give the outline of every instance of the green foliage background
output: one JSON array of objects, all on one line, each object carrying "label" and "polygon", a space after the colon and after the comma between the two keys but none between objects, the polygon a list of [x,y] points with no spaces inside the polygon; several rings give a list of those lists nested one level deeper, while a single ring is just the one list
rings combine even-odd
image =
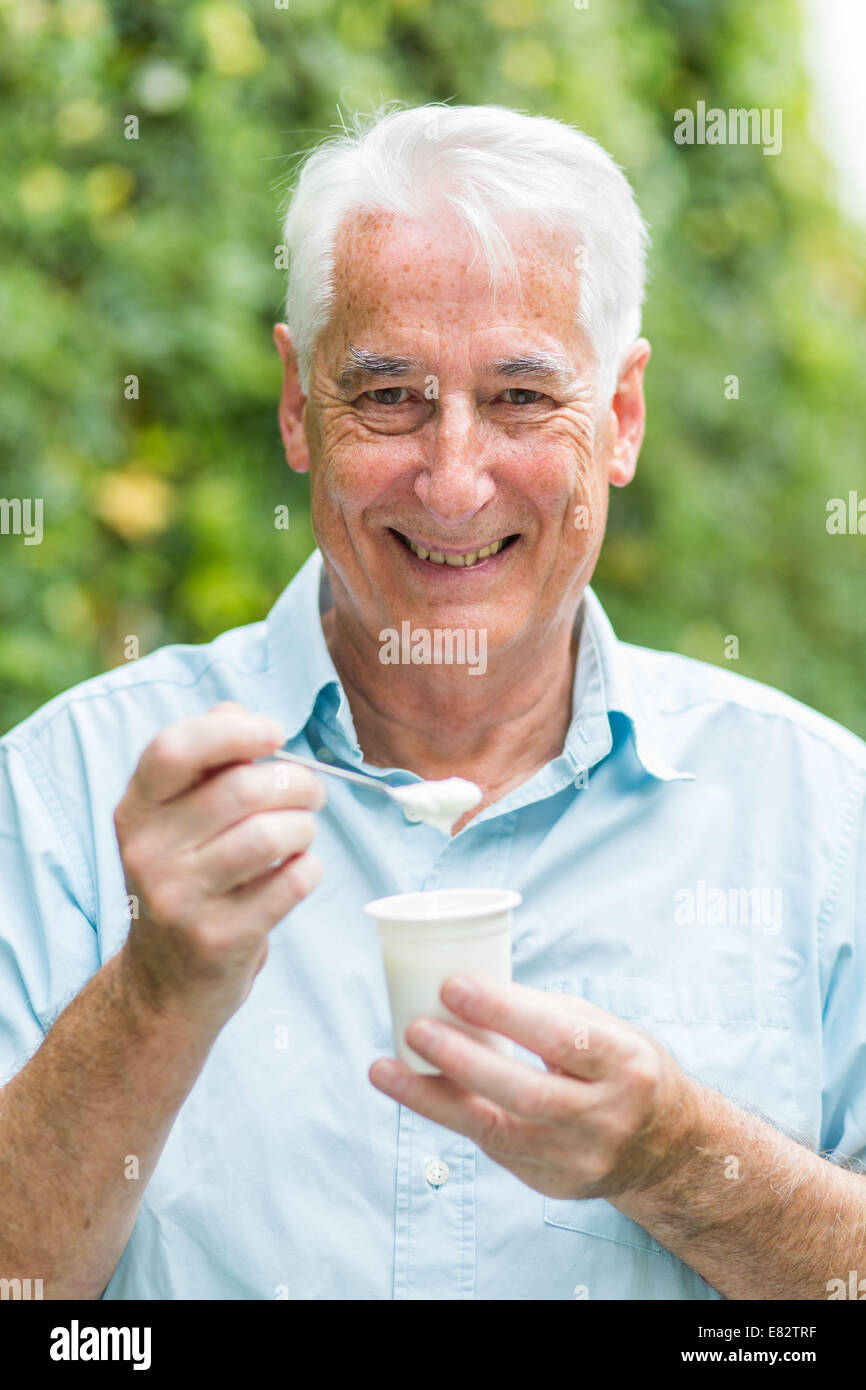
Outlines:
[{"label": "green foliage background", "polygon": [[[143,652],[170,641],[205,641],[226,627],[260,619],[313,546],[304,483],[287,474],[275,421],[280,372],[270,330],[280,314],[284,275],[274,267],[281,204],[296,154],[332,131],[343,112],[391,99],[496,102],[573,121],[600,140],[626,169],[653,230],[652,278],[644,328],[655,349],[648,375],[649,427],[636,483],[613,496],[610,527],[595,585],[622,638],[725,664],[724,636],[739,636],[738,671],[782,688],[866,735],[866,618],[862,582],[866,537],[827,535],[826,500],[865,486],[863,459],[866,269],[862,235],[839,220],[826,161],[807,135],[810,96],[801,61],[800,15],[795,0],[592,0],[585,11],[569,0],[291,0],[203,0],[0,0],[0,496],[44,497],[44,544],[0,535],[0,731],[70,684],[124,661],[123,637],[138,634]],[[784,148],[777,158],[754,146],[675,146],[673,112],[703,99],[711,106],[782,108]],[[274,529],[274,507],[290,506],[290,529]],[[140,400],[123,398],[128,374],[140,377]],[[140,117],[139,140],[123,138],[127,115]],[[725,399],[728,375],[739,376],[740,400]]]}]

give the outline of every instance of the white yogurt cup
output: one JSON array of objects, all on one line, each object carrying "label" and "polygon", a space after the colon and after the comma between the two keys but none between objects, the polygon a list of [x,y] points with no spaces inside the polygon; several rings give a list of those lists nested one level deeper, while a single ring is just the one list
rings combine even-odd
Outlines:
[{"label": "white yogurt cup", "polygon": [[511,1040],[489,1030],[479,1029],[460,1020],[442,1004],[438,994],[446,978],[454,974],[483,974],[504,982],[511,981],[511,936],[512,910],[523,900],[520,894],[511,890],[481,888],[427,891],[386,897],[367,904],[363,911],[377,921],[390,999],[397,1055],[418,1074],[440,1075],[441,1071],[407,1045],[404,1034],[410,1023],[421,1016],[441,1019],[465,1031],[504,1055],[512,1055]]}]

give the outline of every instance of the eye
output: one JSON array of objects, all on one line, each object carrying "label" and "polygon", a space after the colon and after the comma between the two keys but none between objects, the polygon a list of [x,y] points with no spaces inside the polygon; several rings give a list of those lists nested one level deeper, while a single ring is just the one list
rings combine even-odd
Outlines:
[{"label": "eye", "polygon": [[379,405],[392,406],[402,404],[408,399],[410,394],[408,388],[392,386],[373,390],[365,393],[372,402]]},{"label": "eye", "polygon": [[538,400],[542,399],[542,393],[524,388],[508,388],[502,393],[506,403],[512,405],[521,406],[535,404]]}]

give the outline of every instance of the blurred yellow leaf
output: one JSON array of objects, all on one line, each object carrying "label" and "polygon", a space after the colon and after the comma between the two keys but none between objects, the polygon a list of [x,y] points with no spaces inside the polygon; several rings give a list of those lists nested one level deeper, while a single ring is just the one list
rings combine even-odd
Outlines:
[{"label": "blurred yellow leaf", "polygon": [[174,509],[173,489],[169,482],[139,468],[134,467],[121,471],[109,472],[98,481],[95,500],[96,510],[102,521],[126,540],[133,541],[146,538],[161,532],[168,524]]},{"label": "blurred yellow leaf", "polygon": [[488,0],[486,11],[490,20],[499,28],[526,28],[536,21],[537,13],[537,7],[536,0]]},{"label": "blurred yellow leaf", "polygon": [[55,123],[58,139],[62,144],[71,146],[85,143],[95,137],[104,127],[107,117],[104,108],[90,98],[81,98],[69,102],[62,106],[57,113]]},{"label": "blurred yellow leaf", "polygon": [[120,165],[100,165],[91,171],[86,180],[86,190],[91,213],[98,218],[115,212],[124,207],[129,200],[136,182],[128,169]]},{"label": "blurred yellow leaf", "polygon": [[34,169],[21,180],[18,186],[18,196],[26,212],[32,216],[40,216],[56,212],[63,204],[67,198],[68,179],[64,171],[54,165],[43,165]]},{"label": "blurred yellow leaf", "polygon": [[105,6],[98,0],[67,0],[59,6],[58,14],[62,31],[69,36],[81,36],[94,34],[106,24],[108,16]]},{"label": "blurred yellow leaf", "polygon": [[50,15],[49,6],[42,0],[3,0],[3,6],[10,10],[7,22],[13,34],[24,39],[39,35],[48,22]]},{"label": "blurred yellow leaf", "polygon": [[208,46],[210,63],[217,71],[226,75],[241,76],[257,70],[264,62],[265,54],[258,40],[249,16],[237,6],[225,3],[213,3],[203,7],[200,17],[203,34]]}]

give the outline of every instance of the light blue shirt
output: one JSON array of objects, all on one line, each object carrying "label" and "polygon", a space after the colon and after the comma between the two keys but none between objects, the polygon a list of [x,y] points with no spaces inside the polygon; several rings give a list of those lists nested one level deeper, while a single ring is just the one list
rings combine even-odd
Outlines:
[{"label": "light blue shirt", "polygon": [[[514,923],[513,976],[533,989],[571,991],[655,1034],[690,1074],[812,1146],[862,1162],[866,1157],[866,887],[864,840],[865,747],[854,735],[780,694],[721,669],[618,642],[595,594],[586,591],[571,722],[562,753],[449,840],[378,795],[332,778],[315,845],[326,871],[318,888],[271,932],[270,955],[247,1001],[223,1029],[175,1123],[105,1297],[111,1299],[714,1299],[721,1295],[607,1201],[545,1199],[455,1133],[402,1108],[374,1088],[366,1075],[374,1058],[393,1054],[393,1037],[376,929],[361,908],[386,893],[470,885],[514,888],[524,896]],[[318,618],[330,601],[319,553],[315,551],[263,622],[222,634],[207,646],[171,646],[91,680],[50,702],[0,741],[0,1081],[20,1070],[66,1003],[123,943],[129,923],[112,815],[142,751],[161,727],[230,698],[282,721],[290,750],[333,760],[391,781],[414,781],[413,773],[366,766]]]}]

